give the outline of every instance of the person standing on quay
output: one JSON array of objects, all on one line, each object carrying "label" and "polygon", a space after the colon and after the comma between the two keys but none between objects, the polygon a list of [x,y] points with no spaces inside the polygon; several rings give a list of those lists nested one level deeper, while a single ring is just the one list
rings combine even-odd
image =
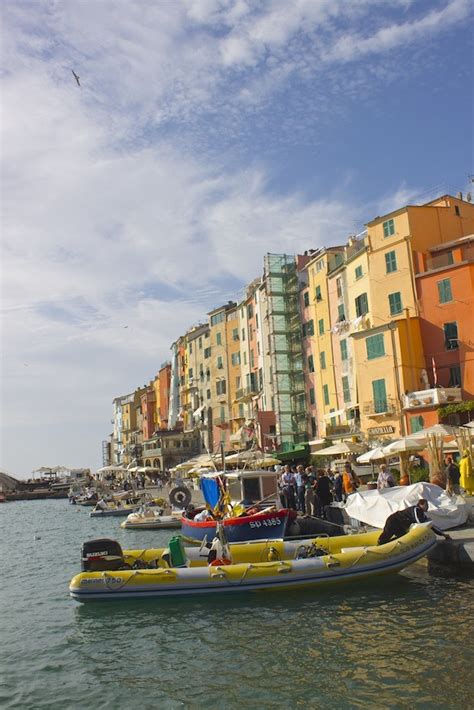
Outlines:
[{"label": "person standing on quay", "polygon": [[378,491],[395,486],[395,482],[392,475],[388,469],[387,464],[381,464],[380,466],[379,473],[377,481],[377,487]]},{"label": "person standing on quay", "polygon": [[295,477],[289,465],[285,465],[280,481],[281,501],[283,506],[289,508],[296,510],[295,489]]},{"label": "person standing on quay", "polygon": [[446,491],[451,494],[460,495],[460,474],[459,467],[453,462],[453,458],[449,455],[446,460],[446,476],[447,482]]},{"label": "person standing on quay", "polygon": [[305,483],[303,479],[304,473],[304,467],[298,464],[295,476],[296,487],[297,497],[297,504],[298,508],[303,515],[306,511],[305,504]]},{"label": "person standing on quay", "polygon": [[343,482],[343,486],[345,498],[347,499],[347,496],[357,491],[360,485],[360,482],[357,476],[353,470],[351,464],[348,460],[344,465]]},{"label": "person standing on quay", "polygon": [[463,452],[463,455],[460,461],[460,482],[461,488],[463,488],[468,495],[474,495],[474,478],[472,462],[471,456],[469,451],[466,448]]}]

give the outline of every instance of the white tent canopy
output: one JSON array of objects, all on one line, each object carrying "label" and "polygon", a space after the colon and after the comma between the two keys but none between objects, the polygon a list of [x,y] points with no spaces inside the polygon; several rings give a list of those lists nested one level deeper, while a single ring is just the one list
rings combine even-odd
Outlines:
[{"label": "white tent canopy", "polygon": [[389,444],[382,449],[385,456],[396,456],[405,453],[409,452],[422,450],[425,446],[425,442],[423,440],[417,441],[411,438],[403,438]]},{"label": "white tent canopy", "polygon": [[430,435],[434,434],[443,436],[444,437],[453,437],[458,431],[459,427],[455,427],[450,425],[440,424],[439,423],[429,427],[421,430],[415,433],[409,435],[409,439],[426,439]]}]

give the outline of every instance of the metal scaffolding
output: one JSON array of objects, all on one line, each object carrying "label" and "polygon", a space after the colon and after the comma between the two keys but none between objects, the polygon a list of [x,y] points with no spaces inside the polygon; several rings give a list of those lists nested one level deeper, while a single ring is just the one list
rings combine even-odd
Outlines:
[{"label": "metal scaffolding", "polygon": [[268,325],[271,366],[271,380],[273,407],[276,418],[276,431],[280,445],[283,450],[290,449],[296,444],[307,440],[305,393],[302,350],[301,325],[299,311],[299,292],[298,277],[295,257],[289,255],[267,254],[264,259],[264,277],[268,308]]}]

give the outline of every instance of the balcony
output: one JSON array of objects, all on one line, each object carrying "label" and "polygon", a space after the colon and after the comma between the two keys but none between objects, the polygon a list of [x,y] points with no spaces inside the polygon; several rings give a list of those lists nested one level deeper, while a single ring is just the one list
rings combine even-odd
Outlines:
[{"label": "balcony", "polygon": [[223,429],[228,428],[229,426],[229,422],[225,417],[217,416],[218,417],[214,417],[213,422],[214,425]]},{"label": "balcony", "polygon": [[248,401],[252,399],[252,397],[258,395],[258,390],[255,385],[251,385],[243,388],[237,389],[236,394],[236,401]]},{"label": "balcony", "polygon": [[356,435],[360,433],[360,429],[357,425],[349,424],[341,424],[339,425],[326,425],[325,431],[326,437],[333,437],[352,436]]},{"label": "balcony", "polygon": [[362,413],[366,416],[374,418],[397,414],[397,404],[395,398],[388,397],[384,400],[377,400],[363,403]]},{"label": "balcony", "polygon": [[403,396],[403,409],[410,410],[431,407],[435,407],[448,404],[462,402],[461,387],[454,387],[452,388],[434,388],[410,392]]}]

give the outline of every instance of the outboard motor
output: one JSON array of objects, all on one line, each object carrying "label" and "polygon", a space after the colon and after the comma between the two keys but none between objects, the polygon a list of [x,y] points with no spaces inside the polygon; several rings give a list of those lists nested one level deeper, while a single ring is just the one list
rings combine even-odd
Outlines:
[{"label": "outboard motor", "polygon": [[81,564],[82,571],[87,572],[92,572],[110,570],[119,570],[124,564],[124,559],[122,549],[120,545],[117,541],[110,539],[96,539],[84,543],[82,547]]}]

